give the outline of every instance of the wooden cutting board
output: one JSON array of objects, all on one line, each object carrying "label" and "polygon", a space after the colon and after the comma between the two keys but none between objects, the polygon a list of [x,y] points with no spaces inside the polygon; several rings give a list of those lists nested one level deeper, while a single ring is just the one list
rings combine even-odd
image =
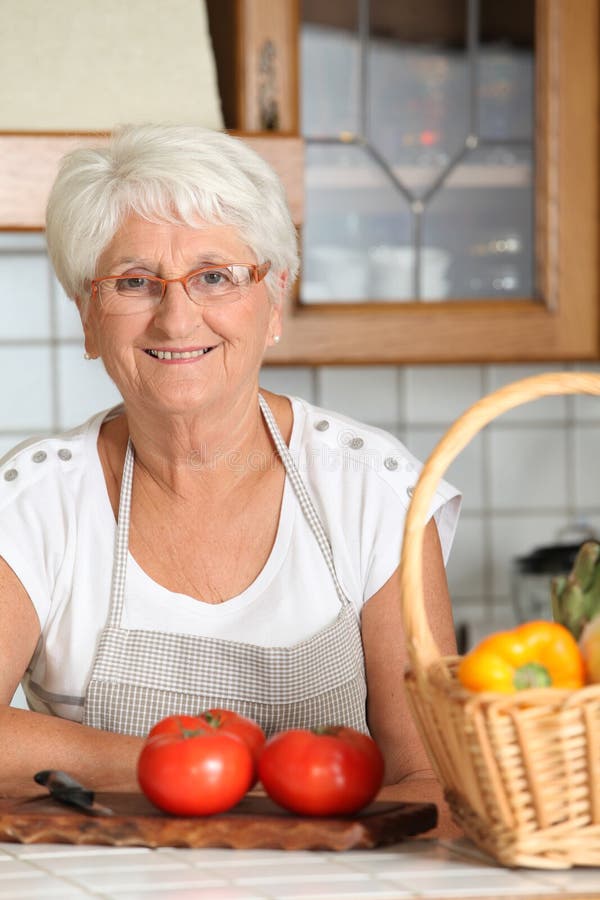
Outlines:
[{"label": "wooden cutting board", "polygon": [[114,810],[115,816],[91,816],[59,803],[46,795],[24,800],[0,799],[0,841],[26,843],[99,844],[117,846],[229,847],[238,849],[267,848],[292,850],[307,849],[346,850],[354,848],[368,848],[397,842],[403,838],[430,830],[437,824],[437,809],[434,804],[375,802],[353,817],[323,818],[294,816],[281,809],[264,796],[248,796],[227,813],[205,817],[175,817],[159,811],[141,794],[97,793],[96,801]]}]

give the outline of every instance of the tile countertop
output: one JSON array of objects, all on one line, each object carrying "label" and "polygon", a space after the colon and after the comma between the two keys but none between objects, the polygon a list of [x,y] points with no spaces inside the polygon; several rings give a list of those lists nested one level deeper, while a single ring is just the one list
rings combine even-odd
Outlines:
[{"label": "tile countertop", "polygon": [[570,870],[508,869],[494,865],[467,841],[408,840],[386,849],[339,852],[162,848],[155,850],[139,847],[119,848],[94,846],[0,843],[0,898],[56,898],[62,900],[93,897],[108,900],[270,900],[370,900],[394,900],[404,898],[478,898],[525,898],[536,899],[600,897],[600,868],[581,868]]}]

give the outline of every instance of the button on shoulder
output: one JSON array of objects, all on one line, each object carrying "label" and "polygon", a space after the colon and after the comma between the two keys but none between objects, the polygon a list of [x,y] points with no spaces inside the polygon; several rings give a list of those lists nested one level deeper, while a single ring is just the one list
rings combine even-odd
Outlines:
[{"label": "button on shoulder", "polygon": [[77,444],[64,437],[33,437],[20,443],[0,459],[0,483],[3,487],[0,499],[0,503],[11,502],[30,488],[35,490],[35,486],[43,479],[55,477],[57,468],[65,474],[76,472],[73,463],[77,455]]}]

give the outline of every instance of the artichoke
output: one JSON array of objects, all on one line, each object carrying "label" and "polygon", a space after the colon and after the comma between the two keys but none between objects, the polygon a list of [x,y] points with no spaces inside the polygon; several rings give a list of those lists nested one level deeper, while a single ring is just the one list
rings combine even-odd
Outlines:
[{"label": "artichoke", "polygon": [[585,625],[600,613],[600,543],[596,541],[587,541],[579,549],[571,571],[567,577],[563,575],[554,577],[551,584],[552,608],[554,620],[568,628],[578,641]]}]

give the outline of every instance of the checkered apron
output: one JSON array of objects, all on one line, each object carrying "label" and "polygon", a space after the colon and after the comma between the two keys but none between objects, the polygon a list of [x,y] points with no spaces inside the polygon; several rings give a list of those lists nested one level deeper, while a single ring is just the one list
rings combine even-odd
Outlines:
[{"label": "checkered apron", "polygon": [[226,708],[256,720],[269,735],[284,729],[343,723],[368,734],[366,715],[366,681],[358,615],[343,590],[336,574],[332,553],[324,528],[265,399],[259,395],[260,407],[302,509],[328,567],[341,604],[337,619],[313,636],[290,647],[267,647],[190,634],[170,634],[157,631],[121,628],[121,620],[124,601],[134,454],[132,444],[128,443],[121,485],[109,618],[101,635],[84,701],[83,723],[104,730],[143,737],[158,720],[171,714],[197,714],[212,707]]}]

